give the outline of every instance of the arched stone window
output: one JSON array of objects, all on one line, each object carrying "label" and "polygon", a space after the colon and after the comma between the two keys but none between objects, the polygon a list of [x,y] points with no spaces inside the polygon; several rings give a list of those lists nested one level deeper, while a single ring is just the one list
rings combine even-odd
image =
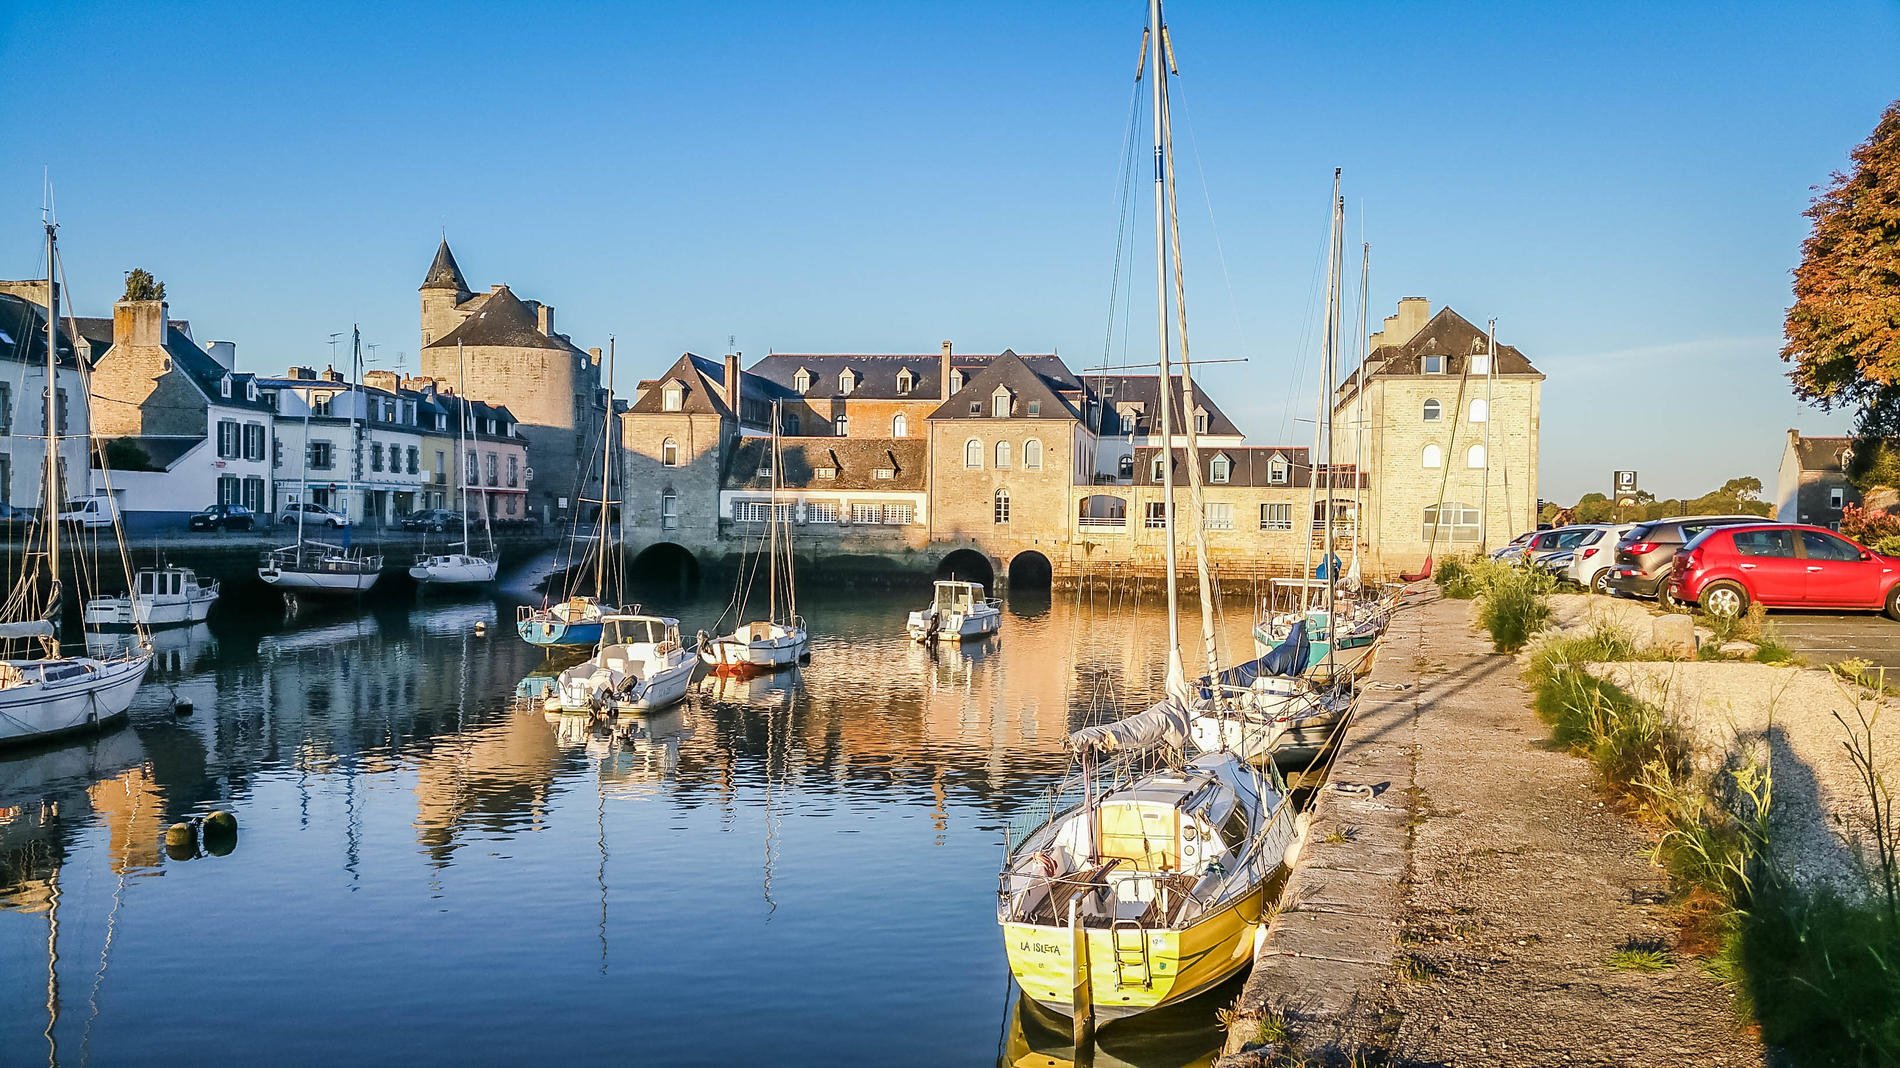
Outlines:
[{"label": "arched stone window", "polygon": [[1422,457],[1422,467],[1428,469],[1436,469],[1443,467],[1443,450],[1438,444],[1429,444],[1423,448]]},{"label": "arched stone window", "polygon": [[1025,469],[1034,470],[1041,469],[1043,462],[1043,446],[1039,439],[1031,438],[1025,442],[1023,456]]},{"label": "arched stone window", "polygon": [[1476,507],[1460,502],[1442,502],[1438,505],[1426,507],[1423,511],[1421,540],[1426,542],[1475,543],[1479,538],[1479,515]]},{"label": "arched stone window", "polygon": [[980,440],[973,438],[966,441],[964,452],[964,466],[968,469],[981,469],[983,465],[983,449]]},{"label": "arched stone window", "polygon": [[1442,414],[1442,405],[1437,399],[1428,399],[1423,403],[1422,416],[1422,421],[1438,421]]},{"label": "arched stone window", "polygon": [[1469,420],[1474,423],[1480,423],[1488,420],[1488,402],[1482,398],[1476,398],[1471,401],[1469,412]]},{"label": "arched stone window", "polygon": [[664,467],[677,467],[679,463],[679,449],[677,441],[669,437],[663,441],[661,448],[661,462]]},{"label": "arched stone window", "polygon": [[1471,469],[1484,469],[1487,465],[1487,459],[1485,446],[1481,444],[1474,444],[1467,450],[1467,467]]},{"label": "arched stone window", "polygon": [[1010,467],[1012,462],[1012,451],[1010,443],[1006,440],[999,440],[995,446],[995,468],[1000,469],[1006,469]]},{"label": "arched stone window", "polygon": [[904,414],[900,413],[894,416],[892,422],[892,437],[901,438],[907,436],[907,419]]},{"label": "arched stone window", "polygon": [[1006,488],[1000,488],[995,491],[994,498],[994,524],[1005,525],[1010,522],[1010,497]]}]

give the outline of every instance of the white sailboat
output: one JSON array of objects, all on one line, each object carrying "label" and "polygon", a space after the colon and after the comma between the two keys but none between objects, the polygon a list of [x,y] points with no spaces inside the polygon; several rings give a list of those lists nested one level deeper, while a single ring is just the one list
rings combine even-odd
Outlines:
[{"label": "white sailboat", "polygon": [[464,392],[456,398],[461,416],[458,429],[457,470],[462,528],[461,551],[441,554],[419,554],[409,573],[418,583],[438,585],[470,585],[492,582],[499,568],[485,500],[481,503],[484,529],[488,535],[488,549],[480,554],[471,551],[467,488],[473,470],[460,470],[466,461],[470,403],[465,394],[465,372],[462,345],[457,342],[459,387]]},{"label": "white sailboat", "polygon": [[[379,554],[365,554],[359,549],[305,538],[305,510],[298,509],[297,542],[265,553],[258,574],[263,581],[290,594],[346,595],[366,592],[380,577],[384,558]],[[357,435],[357,404],[351,406],[344,513],[348,514],[348,502],[354,495],[359,446]],[[306,395],[304,423],[306,454],[300,486],[300,499],[308,500],[308,457],[310,409],[314,406],[314,395]],[[360,331],[353,327],[351,393],[356,392],[356,367],[361,357]],[[347,542],[350,527],[344,527],[344,537]]]},{"label": "white sailboat", "polygon": [[[775,401],[770,449],[771,487],[767,535],[763,547],[768,567],[768,600],[766,618],[742,624],[731,633],[700,642],[700,658],[717,672],[732,674],[778,670],[794,666],[809,657],[809,639],[804,619],[797,614],[794,557],[789,522],[790,507],[779,502],[782,473],[778,406]],[[734,606],[742,611],[752,575],[742,577]],[[757,556],[752,564],[756,575]]]},{"label": "white sailboat", "polygon": [[[1077,773],[1054,789],[1007,833],[997,912],[1012,973],[1027,996],[1053,1011],[1075,1015],[1080,1036],[1094,1016],[1110,1020],[1180,1002],[1215,986],[1251,962],[1254,933],[1267,913],[1266,888],[1297,837],[1291,801],[1276,772],[1225,746],[1185,759],[1195,717],[1222,716],[1228,697],[1218,686],[1192,699],[1185,681],[1180,652],[1172,467],[1174,397],[1169,320],[1169,236],[1173,236],[1172,279],[1181,334],[1182,391],[1192,398],[1178,229],[1172,229],[1173,181],[1166,80],[1173,63],[1158,0],[1148,0],[1149,30],[1155,145],[1156,268],[1163,454],[1169,645],[1165,697],[1142,714],[1072,733],[1069,747],[1081,757]],[[1210,675],[1217,674],[1211,579],[1206,561],[1194,430],[1189,419],[1186,432],[1205,643]]]},{"label": "white sailboat", "polygon": [[[58,353],[59,283],[56,225],[49,217],[45,224],[48,276],[44,405],[46,451],[42,505],[23,547],[24,564],[0,612],[0,713],[0,746],[44,740],[69,733],[94,729],[122,718],[151,664],[151,651],[141,631],[140,641],[117,654],[101,657],[64,655],[57,625],[62,611],[60,526],[56,518],[60,496],[59,421],[56,414]],[[125,572],[131,573],[121,526],[115,514],[113,531]],[[73,349],[74,364],[84,382],[88,371],[81,353]],[[110,475],[100,455],[101,470],[110,493]]]},{"label": "white sailboat", "polygon": [[617,453],[614,434],[613,376],[616,360],[614,341],[610,336],[607,366],[607,404],[602,429],[601,501],[595,541],[594,588],[592,596],[572,592],[574,578],[570,570],[568,596],[557,602],[517,606],[517,632],[523,640],[540,647],[594,646],[601,643],[605,616],[616,611],[607,595],[611,587],[617,600],[621,590],[617,581],[610,582],[610,574],[619,574],[613,565],[619,550],[613,539],[612,508],[612,462]]},{"label": "white sailboat", "polygon": [[154,629],[194,625],[203,622],[219,596],[219,582],[203,580],[190,568],[171,566],[139,568],[131,591],[97,596],[85,602],[82,619],[86,631],[129,631],[139,627]]}]

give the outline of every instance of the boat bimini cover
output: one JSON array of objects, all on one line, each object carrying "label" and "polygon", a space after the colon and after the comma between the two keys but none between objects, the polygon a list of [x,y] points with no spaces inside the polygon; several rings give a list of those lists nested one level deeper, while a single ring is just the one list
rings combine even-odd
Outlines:
[{"label": "boat bimini cover", "polygon": [[1182,706],[1171,698],[1159,702],[1142,712],[1110,723],[1082,728],[1069,736],[1068,743],[1073,750],[1093,749],[1099,752],[1112,752],[1120,750],[1139,750],[1164,745],[1183,746],[1190,735],[1190,718]]},{"label": "boat bimini cover", "polygon": [[0,623],[0,639],[9,640],[18,639],[52,637],[55,632],[53,624],[46,620],[27,620],[8,623]]},{"label": "boat bimini cover", "polygon": [[1291,677],[1299,675],[1305,668],[1310,655],[1311,645],[1306,633],[1306,620],[1300,619],[1293,623],[1285,639],[1259,660],[1260,674]]}]

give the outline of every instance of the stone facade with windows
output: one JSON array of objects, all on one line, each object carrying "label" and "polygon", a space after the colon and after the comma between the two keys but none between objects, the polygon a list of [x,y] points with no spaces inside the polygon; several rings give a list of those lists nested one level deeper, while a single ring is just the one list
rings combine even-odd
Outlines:
[{"label": "stone facade with windows", "polygon": [[[42,281],[0,282],[0,504],[31,510],[39,509],[45,490],[45,431],[46,283]],[[89,406],[80,401],[86,395],[75,356],[88,350],[85,338],[75,338],[63,324],[57,331],[56,388],[59,392],[55,419],[71,437],[62,442],[60,453],[59,491],[62,501],[89,492],[88,461]]]},{"label": "stone facade with windows", "polygon": [[1498,344],[1495,367],[1490,364],[1485,331],[1447,307],[1433,315],[1425,298],[1407,297],[1369,340],[1363,399],[1357,371],[1338,388],[1332,417],[1334,457],[1349,464],[1357,449],[1368,481],[1368,521],[1361,535],[1369,573],[1388,576],[1417,569],[1429,554],[1440,558],[1497,547],[1536,525],[1542,373],[1514,346]]}]

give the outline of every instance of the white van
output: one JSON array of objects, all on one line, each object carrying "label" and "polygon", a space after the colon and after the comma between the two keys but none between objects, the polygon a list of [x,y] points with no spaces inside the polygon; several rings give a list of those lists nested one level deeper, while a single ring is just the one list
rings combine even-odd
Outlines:
[{"label": "white van", "polygon": [[72,523],[87,527],[103,527],[112,525],[117,517],[116,503],[108,496],[101,495],[79,498],[68,502],[58,514],[57,519],[63,523]]}]

